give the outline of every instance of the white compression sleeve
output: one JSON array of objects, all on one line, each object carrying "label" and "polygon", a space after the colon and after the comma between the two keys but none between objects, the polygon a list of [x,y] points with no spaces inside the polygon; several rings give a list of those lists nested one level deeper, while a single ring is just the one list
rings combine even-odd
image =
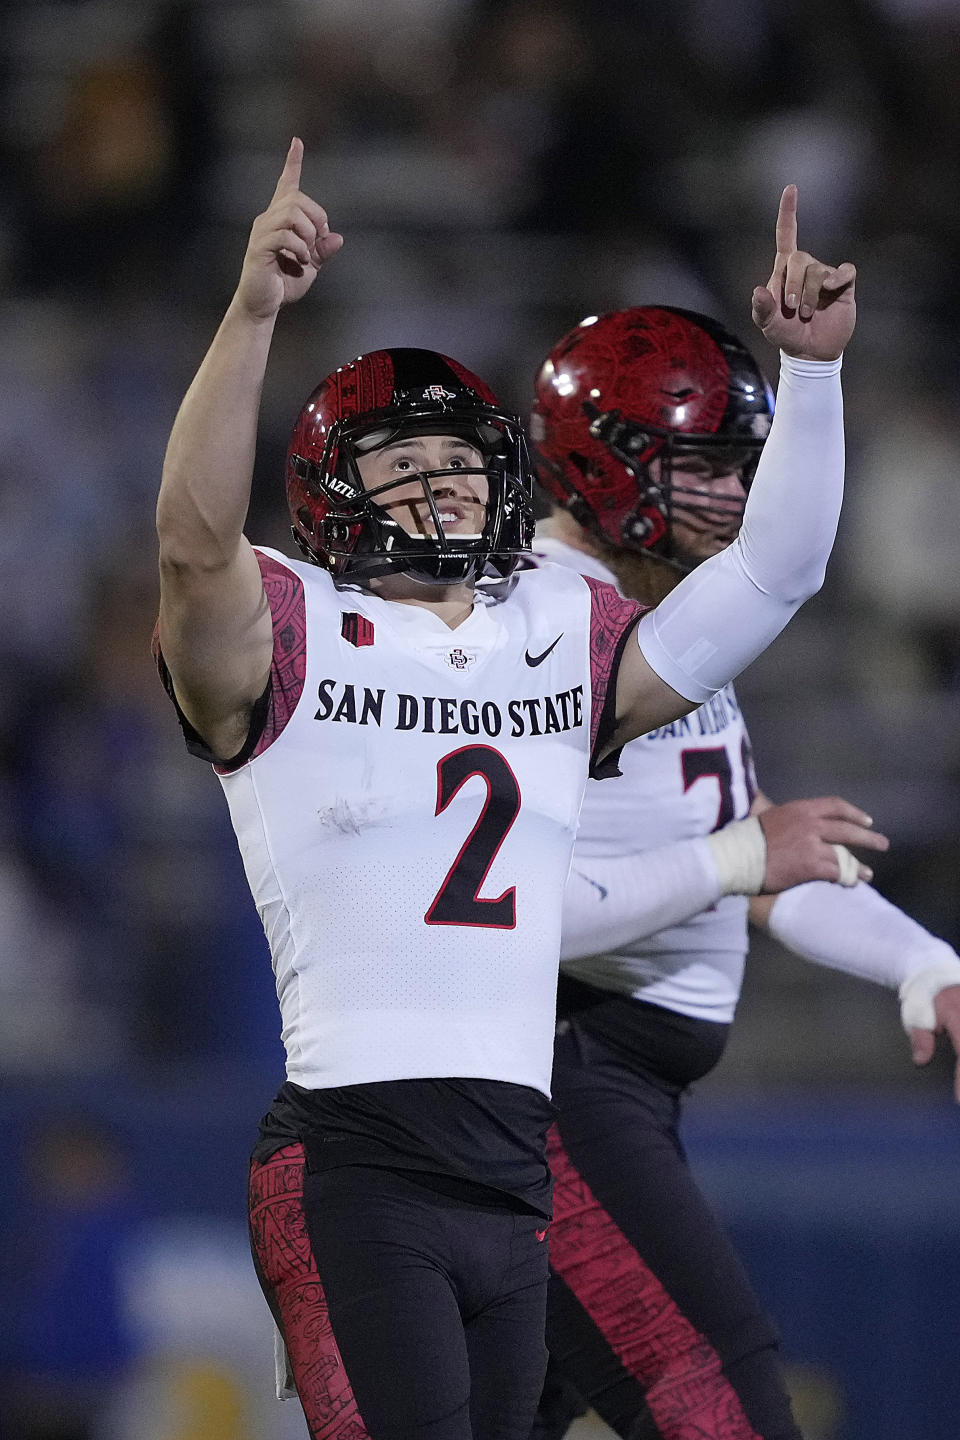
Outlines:
[{"label": "white compression sleeve", "polygon": [[636,854],[574,859],[564,894],[561,959],[568,960],[614,951],[697,915],[725,894],[759,894],[766,869],[766,838],[757,817],[731,822],[720,831]]},{"label": "white compression sleeve", "polygon": [[863,882],[848,890],[830,882],[814,881],[779,893],[771,909],[768,924],[769,932],[791,951],[812,962],[898,989],[913,976],[933,965],[956,977],[942,983],[960,983],[960,961],[949,944],[933,935]]},{"label": "white compression sleeve", "polygon": [[820,588],[835,536],[843,493],[844,443],[840,361],[824,362],[797,360],[782,354],[776,412],[750,491],[739,536],[728,548],[702,563],[641,621],[637,632],[640,649],[653,670],[676,691],[691,701],[706,702],[769,645],[802,603]]},{"label": "white compression sleeve", "polygon": [[609,857],[575,858],[563,896],[561,961],[610,952],[690,918],[714,903],[724,893],[706,836],[635,854]]}]

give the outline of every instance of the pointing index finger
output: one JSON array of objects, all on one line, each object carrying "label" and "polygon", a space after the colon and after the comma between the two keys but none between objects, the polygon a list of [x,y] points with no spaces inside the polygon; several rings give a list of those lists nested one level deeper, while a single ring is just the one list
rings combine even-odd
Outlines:
[{"label": "pointing index finger", "polygon": [[275,190],[275,197],[287,191],[299,190],[304,149],[302,140],[295,136],[292,140],[285,159],[284,165]]},{"label": "pointing index finger", "polygon": [[798,194],[796,185],[790,184],[783,190],[780,202],[776,226],[776,247],[778,257],[789,256],[797,251],[797,210]]}]

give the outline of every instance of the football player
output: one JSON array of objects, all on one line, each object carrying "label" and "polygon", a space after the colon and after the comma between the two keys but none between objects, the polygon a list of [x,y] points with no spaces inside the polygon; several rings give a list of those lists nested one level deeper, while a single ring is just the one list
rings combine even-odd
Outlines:
[{"label": "football player", "polygon": [[[677,1130],[684,1089],[710,1071],[721,1056],[740,992],[750,917],[800,956],[897,988],[918,1063],[932,1057],[935,1031],[945,1029],[960,1050],[960,962],[951,948],[895,908],[850,869],[847,888],[821,880],[756,898],[762,877],[731,869],[726,844],[746,815],[760,813],[790,851],[789,817],[799,802],[776,807],[757,792],[749,737],[731,684],[701,708],[629,744],[619,759],[624,778],[614,787],[588,782],[564,905],[559,1020],[553,1083],[559,1119],[549,1138],[556,1187],[547,1325],[552,1364],[535,1435],[558,1440],[587,1401],[620,1436],[655,1440],[798,1440],[770,1329],[728,1241],[702,1198],[685,1161]],[[664,307],[643,307],[590,317],[557,344],[539,371],[531,427],[535,473],[556,507],[537,532],[536,561],[563,565],[654,605],[734,540],[772,421],[772,396],[750,352],[733,334],[707,316]]]},{"label": "football player", "polygon": [[[271,205],[254,221],[237,290],[172,426],[158,504],[161,580],[158,658],[191,749],[216,766],[273,956],[289,1076],[263,1124],[250,1171],[249,1210],[255,1265],[286,1346],[312,1435],[398,1440],[524,1440],[532,1424],[546,1359],[543,1337],[550,1183],[545,1151],[563,891],[586,776],[612,770],[622,743],[675,720],[722,690],[819,586],[837,525],[844,461],[839,361],[855,320],[853,266],[828,267],[796,247],[796,190],[782,198],[773,275],[753,296],[757,323],[782,351],[782,400],[737,541],[698,570],[655,613],[565,566],[517,571],[532,534],[531,479],[521,426],[459,362],[424,350],[377,350],[340,367],[313,391],[293,428],[286,488],[299,559],[251,545],[244,536],[261,388],[279,308],[302,298],[343,240],[301,185],[302,142],[292,141]],[[836,865],[833,843],[881,844],[853,807],[841,807],[812,826],[814,849]],[[748,819],[733,846],[739,865],[766,867],[764,824]],[[806,857],[785,884],[811,878]]]}]

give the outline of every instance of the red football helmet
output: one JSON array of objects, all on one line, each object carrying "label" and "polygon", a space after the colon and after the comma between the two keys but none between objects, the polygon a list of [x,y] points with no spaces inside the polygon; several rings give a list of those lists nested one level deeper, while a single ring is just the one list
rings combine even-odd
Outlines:
[{"label": "red football helmet", "polygon": [[538,373],[529,434],[536,477],[553,500],[569,511],[577,521],[614,545],[651,553],[683,569],[689,566],[675,551],[672,531],[675,510],[698,513],[705,518],[742,516],[743,501],[715,496],[674,483],[673,463],[680,457],[696,455],[737,472],[746,491],[752,479],[773,413],[773,394],[746,347],[714,319],[682,309],[646,306],[586,318],[551,351]]},{"label": "red football helmet", "polygon": [[[532,472],[520,419],[502,409],[486,384],[454,360],[425,349],[401,348],[370,352],[340,367],[317,386],[297,418],[287,455],[286,484],[293,537],[307,558],[337,574],[355,578],[405,571],[428,583],[456,583],[491,570],[504,576],[515,569],[521,553],[530,547],[533,531]],[[445,536],[430,481],[450,471],[424,471],[417,474],[433,517],[436,539],[410,536],[378,501],[387,492],[411,480],[407,474],[367,492],[357,466],[357,455],[407,436],[432,433],[463,435],[484,455],[484,468],[456,472],[485,474],[489,488],[486,518],[480,537]]]}]

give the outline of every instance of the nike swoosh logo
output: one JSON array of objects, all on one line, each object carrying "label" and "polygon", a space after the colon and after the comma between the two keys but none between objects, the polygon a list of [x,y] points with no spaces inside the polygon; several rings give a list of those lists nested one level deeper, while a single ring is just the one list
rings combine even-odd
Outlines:
[{"label": "nike swoosh logo", "polygon": [[598,890],[600,894],[601,901],[606,899],[608,893],[608,889],[592,878],[579,871],[574,871],[577,875]]},{"label": "nike swoosh logo", "polygon": [[533,667],[539,666],[550,654],[563,637],[563,631],[539,656],[531,656],[529,650],[525,650],[525,659],[528,666]]}]

